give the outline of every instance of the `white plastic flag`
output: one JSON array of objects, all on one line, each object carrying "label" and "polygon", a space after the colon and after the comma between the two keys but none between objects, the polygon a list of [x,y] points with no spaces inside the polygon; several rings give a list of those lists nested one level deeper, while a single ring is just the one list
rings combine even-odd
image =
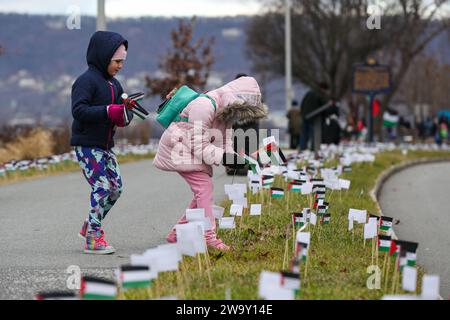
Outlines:
[{"label": "white plastic flag", "polygon": [[262,205],[260,204],[252,204],[250,210],[250,215],[261,215]]},{"label": "white plastic flag", "polygon": [[219,220],[222,218],[225,210],[225,208],[215,205],[213,205],[213,213],[215,218]]},{"label": "white plastic flag", "polygon": [[422,299],[431,300],[438,300],[440,295],[439,292],[439,276],[437,275],[424,275],[422,278],[422,291],[421,295]]},{"label": "white plastic flag", "polygon": [[223,217],[223,218],[219,220],[219,228],[222,229],[233,229],[235,228],[234,217]]},{"label": "white plastic flag", "polygon": [[243,206],[239,204],[232,204],[230,208],[230,215],[235,216],[242,216],[243,208]]},{"label": "white plastic flag", "polygon": [[403,268],[402,281],[402,286],[403,290],[408,291],[416,291],[417,273],[417,269],[414,267],[406,266]]},{"label": "white plastic flag", "polygon": [[343,179],[339,179],[339,184],[342,190],[343,189],[349,189],[350,187],[350,182],[351,184],[350,180]]}]

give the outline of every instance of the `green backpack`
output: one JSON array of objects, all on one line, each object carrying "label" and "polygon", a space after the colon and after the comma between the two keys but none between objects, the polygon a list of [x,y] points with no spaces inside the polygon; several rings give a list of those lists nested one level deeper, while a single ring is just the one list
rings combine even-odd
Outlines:
[{"label": "green backpack", "polygon": [[205,94],[200,94],[196,92],[187,86],[185,85],[178,89],[173,96],[158,107],[156,119],[165,129],[173,122],[178,122],[180,121],[187,122],[189,118],[181,118],[180,114],[189,103],[195,99],[199,97],[205,97],[209,99],[212,103],[215,111],[216,109],[216,103],[212,98]]}]

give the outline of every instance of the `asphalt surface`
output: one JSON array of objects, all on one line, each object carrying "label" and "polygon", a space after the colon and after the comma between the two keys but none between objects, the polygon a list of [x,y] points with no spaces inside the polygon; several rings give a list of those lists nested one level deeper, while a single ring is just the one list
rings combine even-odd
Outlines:
[{"label": "asphalt surface", "polygon": [[393,227],[400,240],[419,242],[417,253],[417,263],[425,268],[428,274],[438,274],[440,278],[440,294],[445,299],[449,299],[450,293],[450,168],[450,162],[420,165],[403,170],[389,178],[381,189],[379,201],[384,214],[400,220],[399,224]]},{"label": "asphalt surface", "polygon": [[[187,184],[178,174],[156,170],[148,160],[121,166],[124,188],[123,194],[104,221],[103,225],[107,241],[116,248],[116,254],[104,256],[82,254],[83,242],[77,235],[80,228],[89,211],[89,200],[90,188],[80,172],[45,178],[0,187],[0,299],[33,299],[36,292],[43,290],[67,290],[66,282],[70,274],[65,271],[70,265],[78,266],[84,274],[97,275],[112,279],[114,268],[129,261],[130,254],[139,253],[165,242],[165,237],[172,226],[183,213],[192,198],[192,194]],[[215,198],[216,204],[225,197],[223,185],[232,181],[232,177],[225,174],[223,167],[219,167],[214,174]],[[234,182],[246,182],[246,177],[236,177]]]}]

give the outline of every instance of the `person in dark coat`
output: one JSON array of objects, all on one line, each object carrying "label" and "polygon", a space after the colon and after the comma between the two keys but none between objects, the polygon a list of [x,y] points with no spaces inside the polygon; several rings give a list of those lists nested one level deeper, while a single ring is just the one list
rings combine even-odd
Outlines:
[{"label": "person in dark coat", "polygon": [[85,240],[84,252],[95,254],[113,254],[116,250],[104,240],[104,233],[100,226],[102,221],[118,199],[122,191],[122,180],[117,159],[111,148],[114,146],[114,136],[116,127],[125,127],[125,105],[121,98],[123,90],[119,82],[114,77],[122,68],[127,55],[128,43],[119,33],[99,31],[93,34],[89,43],[86,56],[88,68],[84,73],[77,78],[72,87],[72,113],[73,117],[71,143],[75,150],[76,155],[84,176],[92,189],[90,199],[90,212],[78,235]]},{"label": "person in dark coat", "polygon": [[322,134],[322,144],[333,144],[337,145],[340,143],[341,131],[339,120],[339,108],[337,104],[333,101],[332,105],[323,113]]},{"label": "person in dark coat", "polygon": [[301,129],[301,120],[299,106],[297,100],[293,100],[292,104],[292,108],[288,111],[287,115],[286,115],[288,119],[288,130],[290,137],[290,147],[291,149],[295,149],[299,146],[299,142]]},{"label": "person in dark coat", "polygon": [[314,119],[306,119],[306,116],[324,105],[329,101],[328,97],[329,93],[329,86],[325,83],[319,83],[319,91],[314,90],[310,90],[304,97],[301,104],[300,115],[301,115],[302,127],[300,139],[300,150],[304,150],[308,148],[309,142],[313,143],[314,139],[313,135],[314,129],[313,130]]}]

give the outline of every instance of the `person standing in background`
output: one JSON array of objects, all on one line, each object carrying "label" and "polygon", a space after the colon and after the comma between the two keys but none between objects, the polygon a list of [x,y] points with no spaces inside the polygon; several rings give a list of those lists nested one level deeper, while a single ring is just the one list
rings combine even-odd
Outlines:
[{"label": "person standing in background", "polygon": [[312,112],[323,106],[328,102],[329,90],[329,86],[325,83],[319,83],[319,90],[310,90],[305,96],[302,101],[301,106],[300,112],[302,124],[301,130],[300,143],[300,150],[304,150],[308,148],[309,142],[314,142],[314,119],[306,119],[306,116]]},{"label": "person standing in background", "polygon": [[293,100],[292,102],[292,106],[291,108],[286,115],[288,119],[288,132],[290,136],[290,149],[295,149],[299,146],[300,140],[301,125],[302,125],[301,121],[299,105],[297,100]]}]

